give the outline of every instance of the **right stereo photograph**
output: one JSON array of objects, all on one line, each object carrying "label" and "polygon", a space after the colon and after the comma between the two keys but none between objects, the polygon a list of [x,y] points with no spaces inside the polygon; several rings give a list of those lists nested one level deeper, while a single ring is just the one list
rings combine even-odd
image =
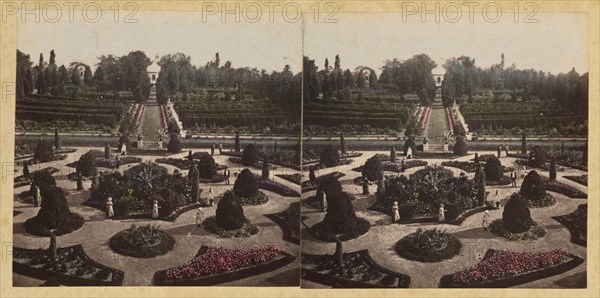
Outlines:
[{"label": "right stereo photograph", "polygon": [[499,20],[479,15],[450,20],[432,15],[412,16],[390,13],[339,13],[336,23],[305,23],[303,69],[303,114],[301,232],[301,288],[587,288],[588,104],[588,24],[586,14],[537,13],[524,21],[505,16]]}]

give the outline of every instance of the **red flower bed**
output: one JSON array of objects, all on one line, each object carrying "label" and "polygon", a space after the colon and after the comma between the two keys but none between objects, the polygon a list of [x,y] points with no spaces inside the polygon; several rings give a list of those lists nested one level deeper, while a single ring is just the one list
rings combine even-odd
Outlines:
[{"label": "red flower bed", "polygon": [[446,107],[446,111],[447,117],[448,127],[450,131],[454,131],[454,123],[450,107]]},{"label": "red flower bed", "polygon": [[164,129],[168,129],[168,116],[167,111],[165,105],[159,105],[160,109],[161,115],[160,113],[161,119],[161,123]]},{"label": "red flower bed", "polygon": [[492,255],[486,258],[476,265],[464,271],[458,272],[452,275],[453,282],[459,284],[468,284],[514,276],[535,270],[546,268],[563,262],[568,259],[568,253],[563,249],[540,252],[525,252],[503,251],[494,251]]},{"label": "red flower bed", "polygon": [[219,247],[210,247],[203,253],[197,256],[190,261],[178,267],[173,268],[166,270],[166,277],[169,279],[181,279],[192,278],[236,270],[261,264],[272,260],[280,255],[280,248],[276,245],[270,245],[268,246],[261,246],[250,249],[242,250],[238,250]]},{"label": "red flower bed", "polygon": [[135,124],[138,129],[141,123],[141,120],[144,114],[145,110],[145,105],[144,103],[140,103],[138,107],[134,118],[135,120]]},{"label": "red flower bed", "polygon": [[430,116],[431,109],[430,107],[426,107],[424,112],[423,113],[421,120],[421,128],[424,129],[426,124],[427,124],[429,116]]}]

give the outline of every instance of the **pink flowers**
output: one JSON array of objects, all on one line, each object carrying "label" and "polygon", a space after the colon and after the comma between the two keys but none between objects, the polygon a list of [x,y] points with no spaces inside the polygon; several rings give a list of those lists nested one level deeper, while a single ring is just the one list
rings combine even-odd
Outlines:
[{"label": "pink flowers", "polygon": [[429,106],[427,107],[426,107],[422,115],[420,123],[421,124],[421,128],[424,129],[426,124],[427,124],[428,120],[429,117],[431,112],[431,108]]},{"label": "pink flowers", "polygon": [[192,278],[240,269],[264,263],[272,260],[279,255],[280,249],[278,245],[269,245],[267,246],[259,246],[254,248],[242,250],[238,250],[219,247],[210,247],[202,254],[196,257],[190,261],[179,266],[167,270],[166,274],[167,278],[174,279],[179,279]]},{"label": "pink flowers", "polygon": [[141,120],[144,114],[145,110],[145,103],[140,103],[142,104],[139,104],[134,118],[135,120],[135,124],[136,128],[139,128],[141,123]]},{"label": "pink flowers", "polygon": [[566,260],[568,253],[563,249],[559,249],[549,251],[535,252],[495,251],[491,257],[483,260],[478,264],[464,271],[458,272],[453,274],[453,281],[456,283],[467,284],[480,281],[491,280],[512,276],[535,270],[553,266]]},{"label": "pink flowers", "polygon": [[454,122],[451,111],[450,107],[446,107],[446,111],[448,124],[448,127],[450,131],[454,131]]},{"label": "pink flowers", "polygon": [[166,130],[168,129],[168,116],[167,111],[165,105],[161,105],[159,106],[160,110],[160,114],[162,127]]}]

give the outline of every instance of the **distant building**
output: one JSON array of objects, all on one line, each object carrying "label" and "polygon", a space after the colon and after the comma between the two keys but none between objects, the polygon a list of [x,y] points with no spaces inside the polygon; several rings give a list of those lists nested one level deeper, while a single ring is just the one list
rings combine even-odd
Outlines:
[{"label": "distant building", "polygon": [[151,85],[155,85],[160,71],[161,69],[161,67],[157,64],[159,60],[159,56],[157,54],[154,61],[147,69],[147,72],[149,76]]}]

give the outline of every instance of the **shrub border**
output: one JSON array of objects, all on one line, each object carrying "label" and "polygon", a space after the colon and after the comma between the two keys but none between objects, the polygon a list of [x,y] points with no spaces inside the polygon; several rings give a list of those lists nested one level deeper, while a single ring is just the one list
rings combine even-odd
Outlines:
[{"label": "shrub border", "polygon": [[[396,272],[383,267],[375,262],[371,257],[367,249],[348,253],[344,253],[345,256],[353,254],[357,254],[364,258],[365,263],[388,275],[392,275],[399,278],[402,282],[396,287],[381,285],[376,285],[365,282],[327,275],[313,270],[301,267],[301,278],[306,280],[325,285],[332,286],[341,285],[345,288],[408,288],[410,284],[411,279],[409,275]],[[314,255],[306,253],[302,253],[301,256],[322,257],[326,257],[321,255]]]},{"label": "shrub border", "polygon": [[[454,273],[445,275],[440,280],[439,288],[507,288],[531,282],[537,280],[560,274],[575,268],[584,262],[585,259],[570,253],[567,255],[573,259],[550,267],[530,271],[522,274],[488,281],[477,282],[473,284],[465,285],[457,285],[451,280]],[[493,249],[489,249],[482,260],[490,257],[495,250]]]},{"label": "shrub border", "polygon": [[[153,276],[153,280],[152,284],[155,286],[209,286],[242,279],[248,277],[254,276],[273,271],[292,263],[296,258],[296,257],[284,251],[279,252],[282,258],[274,260],[261,264],[232,271],[219,273],[207,276],[203,276],[194,278],[190,278],[183,280],[168,280],[166,277],[166,273],[168,269],[155,272]],[[194,258],[199,256],[205,253],[208,247],[203,245],[195,256]]]},{"label": "shrub border", "polygon": [[[16,273],[30,277],[43,280],[54,280],[61,284],[69,286],[121,286],[123,282],[124,272],[120,270],[101,264],[91,259],[85,252],[81,244],[65,248],[73,248],[74,250],[83,261],[105,270],[111,271],[113,275],[111,281],[107,282],[98,280],[88,279],[81,277],[67,275],[60,273],[47,271],[29,266],[13,261],[13,273]],[[38,250],[15,247],[14,249],[34,251]]]}]

